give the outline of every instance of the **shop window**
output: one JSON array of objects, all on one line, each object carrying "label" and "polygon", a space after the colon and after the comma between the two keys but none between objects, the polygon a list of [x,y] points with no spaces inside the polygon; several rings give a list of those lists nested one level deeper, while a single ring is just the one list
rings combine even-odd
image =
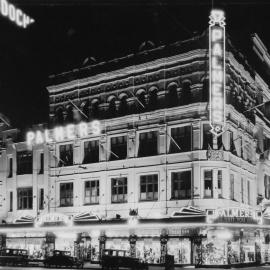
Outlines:
[{"label": "shop window", "polygon": [[112,178],[112,199],[112,203],[123,203],[127,202],[127,179],[126,177],[123,177],[119,178]]},{"label": "shop window", "polygon": [[151,132],[140,133],[139,138],[139,150],[138,155],[139,157],[143,157],[157,155],[157,146],[158,148],[157,141],[157,132],[155,131],[149,131]]},{"label": "shop window", "polygon": [[13,158],[8,158],[8,176],[6,177],[11,178],[13,177]]},{"label": "shop window", "polygon": [[122,136],[118,137],[112,137],[110,141],[111,143],[111,147],[110,160],[117,160],[126,159],[127,157],[127,136]]},{"label": "shop window", "polygon": [[206,150],[213,149],[213,134],[210,132],[211,128],[209,124],[204,124],[203,127],[203,149]]},{"label": "shop window", "polygon": [[244,180],[245,179],[241,178],[241,202],[244,203]]},{"label": "shop window", "polygon": [[86,181],[85,184],[85,191],[84,204],[88,205],[89,204],[98,204],[99,202],[99,180],[93,180],[89,181]]},{"label": "shop window", "polygon": [[9,197],[10,201],[10,205],[9,210],[11,213],[13,210],[13,193],[11,190],[10,195],[10,199]]},{"label": "shop window", "polygon": [[67,144],[63,145],[60,145],[59,148],[59,155],[60,159],[59,160],[59,165],[57,166],[69,166],[73,165],[73,145],[71,144]]},{"label": "shop window", "polygon": [[264,177],[264,181],[265,197],[266,199],[270,199],[270,176],[266,175]]},{"label": "shop window", "polygon": [[156,174],[152,175],[148,175],[140,176],[140,200],[143,201],[153,201],[158,200],[158,175]]},{"label": "shop window", "polygon": [[180,237],[182,238],[169,238],[167,245],[168,253],[169,255],[173,255],[174,257],[174,263],[177,264],[186,265],[191,263],[191,239]]},{"label": "shop window", "polygon": [[42,210],[44,209],[44,190],[42,187],[39,191],[39,209]]},{"label": "shop window", "polygon": [[190,199],[191,197],[191,171],[185,171],[181,172],[176,172],[172,173],[172,199],[179,199],[177,200],[186,199]]},{"label": "shop window", "polygon": [[61,183],[60,186],[60,207],[71,206],[73,206],[73,183]]},{"label": "shop window", "polygon": [[22,152],[17,152],[17,174],[19,175],[28,174],[32,174],[32,152],[28,151],[20,151]]},{"label": "shop window", "polygon": [[40,153],[40,167],[39,174],[43,174],[44,172],[44,153]]},{"label": "shop window", "polygon": [[218,170],[217,179],[217,184],[218,186],[217,185],[218,197],[221,198],[222,198],[222,170]]},{"label": "shop window", "polygon": [[17,194],[18,210],[22,210],[31,209],[33,208],[33,195],[32,188],[20,188],[18,189],[17,190]]},{"label": "shop window", "polygon": [[230,174],[230,198],[231,200],[235,200],[234,187],[234,175],[232,174]]},{"label": "shop window", "polygon": [[90,163],[94,163],[99,162],[99,140],[91,140],[93,141],[88,141],[84,143],[84,156],[83,163],[85,164]]},{"label": "shop window", "polygon": [[171,153],[186,152],[191,151],[191,143],[192,137],[191,130],[191,126],[184,126],[182,127],[172,128],[171,131],[171,133],[170,148],[169,153]]},{"label": "shop window", "polygon": [[213,171],[211,170],[205,170],[204,173],[204,198],[213,198]]}]

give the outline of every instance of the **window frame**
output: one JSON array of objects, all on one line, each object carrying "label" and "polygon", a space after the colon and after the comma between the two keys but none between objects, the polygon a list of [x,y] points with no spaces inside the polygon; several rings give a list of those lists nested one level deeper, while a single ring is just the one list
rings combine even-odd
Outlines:
[{"label": "window frame", "polygon": [[[119,177],[112,177],[111,180],[111,203],[115,204],[116,203],[127,203],[128,201],[128,177],[126,176],[123,176]],[[115,180],[119,181],[123,179],[127,182],[121,185],[117,185],[112,182]],[[119,188],[122,188],[123,190],[123,194],[119,193]],[[116,187],[117,193],[114,193],[113,191]],[[116,196],[117,198],[115,201],[113,198],[113,196]],[[117,197],[122,196],[123,196],[123,199],[120,199]],[[126,193],[124,192],[126,189]]]},{"label": "window frame", "polygon": [[[96,138],[87,139],[89,140],[84,140],[83,139],[82,144],[81,146],[83,150],[82,153],[81,163],[84,164],[92,164],[100,162],[100,138],[98,137],[94,137]],[[97,158],[98,156],[97,162],[96,160],[94,161],[85,161],[86,155],[86,148],[85,146],[87,142],[89,144],[94,141],[97,141],[98,147],[98,153]],[[91,153],[90,151],[89,153]]]},{"label": "window frame", "polygon": [[[111,151],[113,152],[121,158],[118,158],[116,157],[110,152],[106,154],[110,156],[107,156],[107,160],[112,161],[114,161],[128,159],[128,134],[124,133],[120,133],[122,134],[112,135],[108,136],[108,146],[110,150]],[[118,151],[113,151],[112,148],[112,139],[117,138],[122,138],[120,137],[125,137],[126,139],[126,156],[124,157],[120,157],[117,152]]]},{"label": "window frame", "polygon": [[[58,167],[64,167],[73,166],[74,164],[74,143],[70,142],[66,142],[68,143],[62,143],[58,145],[58,155],[59,159],[58,163]],[[62,160],[65,161],[65,160],[61,158],[61,147],[65,147],[65,148],[69,145],[71,145],[72,153],[72,162],[70,165],[69,163],[67,164],[63,163]]]},{"label": "window frame", "polygon": [[[61,182],[63,183],[59,183],[59,207],[73,207],[74,205],[74,183],[72,182]],[[72,186],[72,190],[70,191],[69,192],[66,188],[64,191],[66,193],[64,197],[60,196],[62,195],[61,191],[61,187],[65,185],[70,185]],[[62,203],[62,200],[65,200],[65,203]],[[69,193],[73,195],[71,196],[66,196],[69,195]],[[72,201],[69,203],[67,203],[68,200]]]},{"label": "window frame", "polygon": [[[17,171],[16,169],[17,175],[33,174],[33,151],[23,150],[21,151],[17,151],[16,155],[17,167]],[[27,161],[25,161],[22,163],[21,164],[22,157],[18,157],[21,155],[23,155],[22,153],[28,154],[27,155],[30,160],[31,157],[31,162]]]},{"label": "window frame", "polygon": [[[32,210],[33,208],[33,188],[31,187],[19,187],[21,188],[17,188],[17,209],[20,210]],[[23,194],[23,192],[26,192],[26,194]],[[30,194],[27,193],[30,192]],[[26,205],[23,204],[27,203],[26,204]]]},{"label": "window frame", "polygon": [[[159,179],[159,173],[155,172],[150,172],[152,173],[140,174],[139,177],[139,202],[156,201],[160,200],[159,199],[159,190],[160,186]],[[157,183],[152,183],[152,190],[154,191],[148,191],[149,189],[147,183],[145,185],[145,192],[142,192],[142,177],[148,177],[151,176],[156,176],[157,178]],[[152,192],[153,193],[152,196],[152,198],[148,199],[147,193],[148,194]],[[145,198],[142,198],[142,193],[146,193]],[[157,191],[155,191],[155,185],[157,185]],[[156,199],[155,196],[155,192],[156,194]]]},{"label": "window frame", "polygon": [[[171,190],[171,200],[190,200],[192,197],[192,170],[190,169],[183,170],[185,169],[181,170],[179,170],[170,172],[170,176]],[[174,187],[176,185],[174,185],[175,183],[173,178],[173,174],[185,173],[189,172],[190,176],[190,192],[189,196],[186,196],[182,198],[179,195],[177,196],[174,195],[173,192],[176,191]],[[179,182],[182,182],[181,179],[175,182],[178,182],[177,184],[178,188],[181,184]],[[185,189],[185,193],[187,193],[187,190],[189,189]],[[177,189],[178,193],[180,190],[181,189]]]},{"label": "window frame", "polygon": [[[139,130],[141,131],[137,132],[136,139],[136,157],[139,158],[147,157],[151,157],[159,155],[159,144],[160,140],[159,135],[159,131],[156,127],[155,129],[145,130]],[[151,133],[149,132],[154,132],[158,135],[156,137],[157,139],[156,148],[156,152],[157,153],[148,155],[148,154],[141,156],[140,153],[140,140],[141,134],[147,133]]]},{"label": "window frame", "polygon": [[[84,198],[84,205],[98,205],[100,202],[100,180],[98,179],[88,179],[84,181],[84,192],[83,190]],[[91,184],[92,182],[95,183],[95,187],[97,191],[97,195],[91,195],[92,193],[92,188]],[[97,199],[96,200],[95,202],[91,202],[91,198],[93,197]],[[88,190],[89,189],[90,194],[88,197],[86,194]],[[89,202],[86,202],[86,198],[88,198],[89,196]],[[86,186],[89,182],[89,187],[86,187]]]}]

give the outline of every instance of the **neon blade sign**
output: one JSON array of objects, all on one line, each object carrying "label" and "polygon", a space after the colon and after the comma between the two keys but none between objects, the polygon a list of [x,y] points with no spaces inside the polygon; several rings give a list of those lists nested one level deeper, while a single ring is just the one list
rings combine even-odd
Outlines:
[{"label": "neon blade sign", "polygon": [[20,27],[26,28],[28,25],[34,22],[34,19],[31,18],[18,8],[16,8],[13,4],[9,3],[5,0],[0,0],[0,11],[2,15],[2,16],[7,17],[13,22]]},{"label": "neon blade sign", "polygon": [[210,105],[210,126],[212,127],[211,131],[214,135],[219,136],[224,132],[225,124],[225,18],[223,10],[212,10],[211,12],[209,26],[209,65]]}]

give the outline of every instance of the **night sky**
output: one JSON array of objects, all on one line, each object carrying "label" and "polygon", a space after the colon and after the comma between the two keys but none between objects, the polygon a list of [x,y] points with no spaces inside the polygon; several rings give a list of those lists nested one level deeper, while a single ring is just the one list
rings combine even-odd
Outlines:
[{"label": "night sky", "polygon": [[270,51],[270,36],[269,32],[270,18],[270,0],[241,1],[237,0],[211,1],[180,0],[176,1],[132,0],[103,1],[69,0],[16,0],[11,2],[35,19],[35,23],[26,29],[20,28],[4,17],[0,16],[0,89],[1,93],[0,106],[0,111],[10,119],[13,126],[21,128],[48,121],[48,95],[45,87],[49,84],[48,76],[84,66],[83,63],[86,58],[94,57],[98,62],[138,52],[138,49],[142,42],[150,40],[156,45],[166,44],[191,37],[196,33],[200,33],[208,28],[208,18],[212,5],[223,8],[226,14],[227,30],[233,40],[234,45],[241,51],[245,53],[252,33],[257,32]]}]

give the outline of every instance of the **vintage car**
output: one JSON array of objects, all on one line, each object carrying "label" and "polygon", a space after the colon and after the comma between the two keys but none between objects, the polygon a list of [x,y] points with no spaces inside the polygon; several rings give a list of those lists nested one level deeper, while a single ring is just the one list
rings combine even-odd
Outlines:
[{"label": "vintage car", "polygon": [[47,267],[70,267],[83,268],[83,261],[81,261],[75,257],[71,256],[70,252],[68,251],[66,251],[54,250],[53,255],[49,257],[47,257],[44,261],[44,266]]},{"label": "vintage car", "polygon": [[27,266],[29,261],[28,254],[27,250],[21,249],[14,249],[8,248],[4,248],[0,250],[0,265],[16,265]]},{"label": "vintage car", "polygon": [[129,251],[125,250],[121,250],[105,249],[101,258],[101,263],[102,269],[119,269],[119,267],[129,268],[134,270],[141,269],[148,269],[148,265],[142,262],[137,258],[136,258],[129,256]]}]

